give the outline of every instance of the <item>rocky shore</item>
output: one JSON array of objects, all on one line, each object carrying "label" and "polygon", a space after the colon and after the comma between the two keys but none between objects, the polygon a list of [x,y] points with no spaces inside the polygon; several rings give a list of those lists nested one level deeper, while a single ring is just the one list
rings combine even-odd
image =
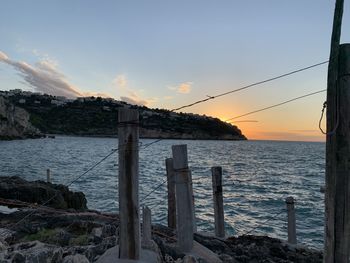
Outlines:
[{"label": "rocky shore", "polygon": [[[17,177],[0,177],[0,262],[61,262],[65,263],[80,262],[98,262],[106,251],[117,245],[119,218],[117,214],[95,212],[86,208],[86,200],[83,193],[73,193],[61,186],[43,182],[27,182]],[[294,262],[322,262],[322,252],[299,246],[291,246],[280,240],[264,236],[255,236],[251,235],[221,239],[201,234],[195,234],[194,238],[197,243],[207,248],[218,255],[222,262],[279,262],[283,263]],[[154,244],[151,248],[157,256],[157,262],[192,262],[180,251],[176,247],[176,235],[174,230],[162,225],[152,225],[152,237]],[[39,206],[54,195],[61,196],[54,202],[49,203],[45,206]],[[27,193],[26,195],[10,194],[18,184],[18,193]],[[211,262],[204,258],[196,258],[197,262]]]}]

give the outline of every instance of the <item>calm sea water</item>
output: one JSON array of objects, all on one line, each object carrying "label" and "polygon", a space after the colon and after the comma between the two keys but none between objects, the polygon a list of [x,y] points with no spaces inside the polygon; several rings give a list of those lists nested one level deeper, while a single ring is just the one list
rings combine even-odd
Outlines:
[{"label": "calm sea water", "polygon": [[[165,158],[171,157],[171,146],[175,144],[188,144],[189,163],[194,181],[194,186],[197,222],[199,231],[213,231],[213,211],[210,167],[215,166],[223,166],[223,184],[226,230],[229,235],[240,235],[252,230],[251,234],[264,234],[283,239],[287,239],[287,234],[285,198],[292,195],[296,200],[297,235],[299,241],[311,247],[322,248],[323,241],[324,195],[319,192],[320,186],[324,184],[325,157],[325,144],[305,142],[249,141],[194,141],[164,140],[140,152],[140,199],[146,204],[152,207],[153,222],[166,224],[167,209],[165,184],[144,200],[144,196],[165,179]],[[90,138],[58,136],[54,139],[25,140],[0,142],[0,176],[19,176],[28,180],[46,180],[46,168],[51,168],[54,183],[67,184],[117,147],[117,139],[107,138]],[[116,153],[72,185],[71,189],[82,191],[86,194],[89,208],[103,211],[118,212],[117,175],[117,155]],[[142,140],[144,144],[153,140]]]}]

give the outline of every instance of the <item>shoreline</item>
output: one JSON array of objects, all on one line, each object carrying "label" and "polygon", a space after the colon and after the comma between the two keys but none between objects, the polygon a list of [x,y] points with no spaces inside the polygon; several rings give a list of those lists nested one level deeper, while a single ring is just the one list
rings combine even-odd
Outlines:
[{"label": "shoreline", "polygon": [[[13,178],[7,178],[8,184],[19,190],[26,186],[26,192],[30,191],[39,200],[29,196],[17,195],[23,199],[27,198],[36,202],[19,201],[14,198],[9,199],[3,198],[4,191],[0,191],[0,205],[17,208],[13,210],[0,210],[1,233],[0,238],[0,260],[9,260],[3,262],[11,262],[18,257],[29,262],[36,262],[41,258],[49,259],[53,262],[63,262],[71,258],[78,258],[86,260],[78,262],[97,262],[100,258],[117,244],[118,237],[119,217],[118,213],[107,213],[89,209],[81,205],[77,210],[70,206],[77,203],[67,201],[68,207],[62,209],[55,207],[59,204],[66,205],[59,202],[48,203],[51,207],[41,205],[56,192],[52,192],[47,196],[36,195],[38,187],[47,187],[49,194],[52,189],[61,189],[62,186],[40,181],[26,181]],[[248,262],[283,262],[287,263],[298,262],[322,262],[322,251],[309,248],[304,245],[291,245],[282,240],[262,235],[229,236],[225,238],[217,238],[211,233],[194,233],[194,239],[196,244],[210,251],[224,263],[235,262],[239,263]],[[152,224],[152,245],[150,249],[155,253],[160,263],[174,262],[185,263],[185,254],[178,249],[176,244],[176,230],[160,224]],[[82,200],[83,193],[72,192],[71,196],[79,194],[79,200]],[[3,179],[1,184],[4,189],[9,189],[4,183]],[[7,194],[12,195],[14,191],[10,189]],[[203,258],[201,262],[212,263]]]}]

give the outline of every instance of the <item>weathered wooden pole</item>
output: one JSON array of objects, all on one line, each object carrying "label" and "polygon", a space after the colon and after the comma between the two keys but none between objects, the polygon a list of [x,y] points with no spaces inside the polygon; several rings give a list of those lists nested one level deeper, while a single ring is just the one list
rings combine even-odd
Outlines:
[{"label": "weathered wooden pole", "polygon": [[173,159],[171,158],[167,158],[165,163],[166,163],[167,180],[168,198],[168,227],[174,229],[176,228],[176,205],[175,184],[175,175],[173,165]]},{"label": "weathered wooden pole", "polygon": [[189,170],[188,166],[187,149],[187,145],[172,145],[173,161],[173,165],[175,173],[176,179],[176,199],[177,221],[177,240],[179,248],[184,252],[190,252],[193,247],[193,211],[192,196],[190,192]]},{"label": "weathered wooden pole", "polygon": [[214,211],[215,235],[222,238],[225,237],[224,213],[223,202],[222,181],[222,167],[213,167],[211,168],[212,174],[212,185],[213,191]]},{"label": "weathered wooden pole", "polygon": [[324,263],[329,263],[348,262],[346,261],[338,261],[339,243],[339,237],[335,234],[340,231],[336,221],[337,214],[336,212],[337,200],[336,191],[337,185],[336,181],[337,177],[338,156],[337,147],[337,136],[336,132],[339,128],[338,126],[342,118],[342,114],[340,110],[341,106],[339,101],[340,97],[339,91],[337,88],[339,58],[339,48],[341,33],[344,0],[336,0],[334,15],[330,49],[330,53],[328,69],[327,90],[327,125],[326,148],[326,169],[325,202],[325,232],[324,236],[325,240],[324,259]]},{"label": "weathered wooden pole", "polygon": [[195,213],[195,202],[193,188],[192,172],[193,171],[189,170],[189,182],[190,192],[192,199],[192,210],[193,216],[192,214],[193,218],[193,229],[194,233],[197,233],[197,225]]},{"label": "weathered wooden pole", "polygon": [[50,183],[51,183],[51,170],[49,169],[47,169],[47,182]]},{"label": "weathered wooden pole", "polygon": [[294,198],[292,197],[287,197],[285,201],[286,201],[287,210],[287,214],[288,226],[287,225],[288,231],[288,243],[293,244],[297,244],[296,227],[296,220],[294,204]]},{"label": "weathered wooden pole", "polygon": [[336,99],[333,106],[329,111],[333,110],[336,118],[331,131],[327,124],[327,130],[331,133],[327,137],[327,147],[326,200],[327,218],[325,262],[339,262],[344,263],[349,262],[350,251],[350,44],[340,45],[338,60],[338,76],[336,84],[336,89],[335,93]]},{"label": "weathered wooden pole", "polygon": [[144,206],[143,208],[143,212],[142,231],[142,247],[146,248],[150,248],[152,245],[152,238],[151,231],[152,233],[151,220],[151,210],[146,206]]},{"label": "weathered wooden pole", "polygon": [[119,125],[118,129],[119,149],[119,206],[120,226],[119,249],[119,258],[124,259],[134,259],[138,260],[140,256],[141,245],[140,238],[139,201],[139,157],[138,153],[139,135],[139,115],[137,110],[125,109],[118,109],[118,115]]}]

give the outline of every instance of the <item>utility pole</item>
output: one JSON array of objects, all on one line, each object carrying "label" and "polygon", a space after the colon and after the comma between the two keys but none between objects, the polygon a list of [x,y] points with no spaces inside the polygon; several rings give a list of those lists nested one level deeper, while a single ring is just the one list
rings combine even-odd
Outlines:
[{"label": "utility pole", "polygon": [[[349,125],[348,118],[350,98],[345,96],[348,88],[341,87],[342,91],[340,89],[341,76],[339,74],[339,56],[341,31],[344,0],[336,0],[333,24],[328,72],[327,89],[327,126],[326,149],[326,180],[325,203],[325,238],[324,263],[347,263],[349,259],[344,254],[349,248],[346,240],[350,237],[346,237],[345,228],[348,224],[348,219],[346,215],[348,212],[350,189],[345,187],[348,183],[350,175],[349,170],[349,160],[345,161],[349,156],[349,138],[345,138],[349,133]],[[342,56],[346,56],[346,52],[342,52]],[[342,71],[347,67],[344,64]],[[344,252],[344,245],[346,247]]]}]

